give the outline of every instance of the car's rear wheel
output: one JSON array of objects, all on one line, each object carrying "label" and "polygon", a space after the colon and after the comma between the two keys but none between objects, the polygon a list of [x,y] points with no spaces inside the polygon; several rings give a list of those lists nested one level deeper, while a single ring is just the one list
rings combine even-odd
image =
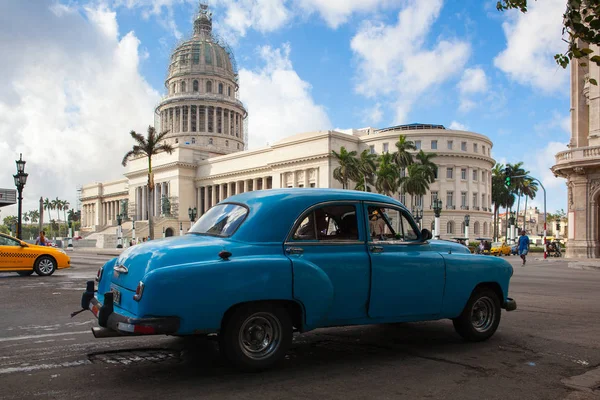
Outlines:
[{"label": "car's rear wheel", "polygon": [[454,327],[458,334],[468,341],[482,341],[487,339],[493,335],[497,329],[501,318],[501,307],[500,300],[495,291],[489,288],[481,288],[475,290],[472,294],[460,316],[453,320]]},{"label": "car's rear wheel", "polygon": [[17,273],[21,276],[28,276],[32,275],[34,271],[32,270],[30,271],[20,271]]},{"label": "car's rear wheel", "polygon": [[290,316],[285,309],[276,305],[265,303],[242,305],[231,314],[224,323],[223,328],[219,336],[220,351],[225,358],[238,368],[249,371],[257,371],[271,367],[283,358],[292,343],[292,324]]},{"label": "car's rear wheel", "polygon": [[41,256],[36,260],[34,268],[35,272],[40,276],[50,276],[55,272],[56,268],[56,261],[52,258],[48,256]]}]

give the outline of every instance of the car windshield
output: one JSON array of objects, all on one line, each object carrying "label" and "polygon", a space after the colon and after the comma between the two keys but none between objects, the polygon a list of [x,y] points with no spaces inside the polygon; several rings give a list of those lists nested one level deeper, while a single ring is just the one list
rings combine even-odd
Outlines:
[{"label": "car windshield", "polygon": [[502,245],[502,243],[500,242],[494,242],[492,245],[492,247],[501,247]]},{"label": "car windshield", "polygon": [[213,207],[204,214],[192,227],[188,233],[202,234],[206,235],[224,237],[229,237],[234,233],[244,220],[248,212],[247,208],[243,206],[235,204],[221,204]]}]

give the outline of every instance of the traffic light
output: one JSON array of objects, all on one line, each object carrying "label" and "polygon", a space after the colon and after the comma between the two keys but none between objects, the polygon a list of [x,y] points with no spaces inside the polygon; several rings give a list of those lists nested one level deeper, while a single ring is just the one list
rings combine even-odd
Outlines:
[{"label": "traffic light", "polygon": [[511,185],[511,179],[510,172],[510,168],[506,167],[504,171],[505,177],[505,185],[508,187],[512,186]]},{"label": "traffic light", "polygon": [[506,176],[505,179],[505,183],[507,187],[510,187],[511,185],[511,178],[510,176]]}]

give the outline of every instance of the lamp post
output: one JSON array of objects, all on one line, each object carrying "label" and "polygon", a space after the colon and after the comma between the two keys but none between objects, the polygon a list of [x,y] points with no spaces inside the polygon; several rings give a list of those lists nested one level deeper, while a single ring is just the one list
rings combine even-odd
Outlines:
[{"label": "lamp post", "polygon": [[197,215],[197,207],[191,208],[192,207],[188,208],[188,215],[190,219],[190,223],[191,221],[192,225],[195,220]]},{"label": "lamp post", "polygon": [[440,237],[440,222],[439,220],[442,209],[442,200],[438,198],[435,198],[433,204],[433,208],[435,217],[434,232],[435,230],[434,237],[434,238],[439,239]]},{"label": "lamp post", "polygon": [[423,217],[423,210],[422,205],[418,206],[413,206],[412,209],[412,213],[419,227],[419,229],[422,229],[421,222],[421,221]]},{"label": "lamp post", "polygon": [[17,174],[13,175],[14,179],[14,182],[18,192],[18,211],[17,230],[16,237],[21,240],[22,226],[21,222],[22,216],[22,192],[25,185],[27,181],[28,174],[24,172],[26,161],[22,160],[22,154],[21,152],[19,160],[16,160]]},{"label": "lamp post", "polygon": [[118,223],[117,230],[117,248],[123,248],[122,239],[122,214],[118,213],[120,214],[117,214],[117,225]]},{"label": "lamp post", "polygon": [[180,233],[179,231],[180,236],[183,236],[183,229],[182,222],[180,222]]},{"label": "lamp post", "polygon": [[514,213],[510,213],[509,222],[510,227],[509,232],[509,238],[507,239],[507,243],[511,244],[514,242],[515,236],[515,215]]},{"label": "lamp post", "polygon": [[469,231],[470,215],[468,214],[467,213],[464,217],[465,229],[464,233],[466,240],[468,246],[469,238]]},{"label": "lamp post", "polygon": [[132,220],[132,243],[135,244],[136,244],[136,240],[135,225],[135,220]]},{"label": "lamp post", "polygon": [[69,218],[68,223],[68,227],[69,231],[68,236],[68,248],[72,248],[73,246],[73,237],[72,226],[72,222]]}]

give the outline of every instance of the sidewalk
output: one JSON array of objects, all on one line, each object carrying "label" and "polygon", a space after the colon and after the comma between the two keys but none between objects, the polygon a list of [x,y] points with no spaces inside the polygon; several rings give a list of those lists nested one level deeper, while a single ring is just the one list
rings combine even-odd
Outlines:
[{"label": "sidewalk", "polygon": [[118,256],[125,250],[125,248],[121,249],[108,249],[92,247],[84,247],[78,248],[74,247],[73,250],[67,249],[69,248],[63,249],[68,253],[84,253],[101,255]]},{"label": "sidewalk", "polygon": [[568,268],[578,269],[583,270],[595,270],[600,271],[600,259],[588,259],[566,258],[562,257],[558,258],[552,257],[548,257],[545,261],[542,255],[541,257],[535,257],[534,260],[539,261],[544,261],[550,263],[566,263]]}]

